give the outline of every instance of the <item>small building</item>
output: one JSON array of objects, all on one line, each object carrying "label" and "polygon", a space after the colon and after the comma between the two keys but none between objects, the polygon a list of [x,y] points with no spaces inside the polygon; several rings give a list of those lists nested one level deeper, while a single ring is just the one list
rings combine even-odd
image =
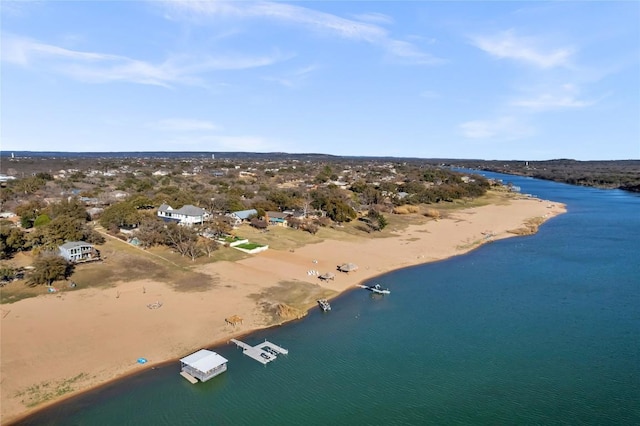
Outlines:
[{"label": "small building", "polygon": [[307,216],[304,210],[284,210],[282,213],[286,215],[287,218],[290,218],[302,220],[306,218]]},{"label": "small building", "polygon": [[228,360],[215,352],[204,349],[202,349],[184,358],[180,359],[181,365],[181,374],[193,383],[196,383],[188,378],[190,377],[205,382],[227,370],[227,364]]},{"label": "small building", "polygon": [[283,226],[284,227],[288,226],[288,220],[287,222],[288,214],[281,212],[268,211],[267,213],[266,211],[266,219],[269,225]]},{"label": "small building", "polygon": [[250,209],[246,210],[236,211],[228,214],[229,218],[230,216],[234,222],[235,225],[238,225],[247,220],[251,217],[258,214],[257,210],[255,209]]},{"label": "small building", "polygon": [[353,271],[357,271],[358,270],[358,266],[356,264],[352,263],[346,263],[337,267],[337,268],[339,271],[348,273]]},{"label": "small building", "polygon": [[323,274],[318,277],[319,279],[324,281],[333,280],[335,279],[335,274],[331,273],[332,272],[328,272],[324,274]]},{"label": "small building", "polygon": [[68,261],[74,263],[95,260],[100,260],[100,253],[93,245],[82,241],[76,241],[74,242],[67,242],[59,246],[59,254]]}]

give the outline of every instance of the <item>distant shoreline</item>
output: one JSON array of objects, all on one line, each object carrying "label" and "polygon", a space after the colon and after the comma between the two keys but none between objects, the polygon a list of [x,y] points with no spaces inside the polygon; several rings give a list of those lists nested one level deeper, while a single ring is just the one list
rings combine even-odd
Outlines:
[{"label": "distant shoreline", "polygon": [[[284,318],[280,324],[273,324],[256,305],[256,296],[271,291],[283,282],[296,283],[306,289],[329,292],[331,300],[355,288],[357,284],[396,270],[462,255],[490,241],[517,236],[514,232],[535,217],[539,223],[566,212],[565,206],[555,202],[523,198],[508,200],[508,204],[495,204],[454,211],[449,218],[410,226],[388,238],[351,238],[346,241],[327,240],[299,248],[292,252],[271,250],[237,262],[217,262],[199,267],[197,271],[217,277],[225,284],[203,292],[177,293],[166,284],[147,280],[119,283],[116,289],[124,295],[116,300],[113,296],[114,289],[88,289],[66,294],[64,299],[40,297],[12,303],[11,315],[3,320],[2,397],[2,424],[11,424],[25,419],[37,412],[67,400],[128,378],[150,368],[168,365],[198,348],[223,346],[231,337],[240,337],[293,320]],[[80,373],[87,375],[74,384],[75,390],[31,407],[26,406],[19,394],[29,388],[44,383],[54,385]],[[338,272],[335,281],[322,282],[306,273],[311,267],[326,272],[347,260],[361,266],[357,272],[347,274]],[[245,324],[232,329],[222,319],[233,314],[242,316]],[[39,325],[43,309],[47,311],[56,326],[48,329]],[[145,306],[152,298],[164,301],[162,309],[148,310]],[[317,305],[311,293],[304,314]],[[150,362],[143,366],[137,365],[134,360],[144,355]],[[493,232],[490,240],[484,235],[488,228]]]}]

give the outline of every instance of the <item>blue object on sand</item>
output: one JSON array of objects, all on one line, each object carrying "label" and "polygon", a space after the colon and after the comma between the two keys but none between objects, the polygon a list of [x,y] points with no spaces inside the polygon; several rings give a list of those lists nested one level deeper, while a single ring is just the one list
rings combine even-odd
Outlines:
[{"label": "blue object on sand", "polygon": [[143,358],[138,358],[137,362],[141,364],[143,364],[147,362],[147,359]]}]

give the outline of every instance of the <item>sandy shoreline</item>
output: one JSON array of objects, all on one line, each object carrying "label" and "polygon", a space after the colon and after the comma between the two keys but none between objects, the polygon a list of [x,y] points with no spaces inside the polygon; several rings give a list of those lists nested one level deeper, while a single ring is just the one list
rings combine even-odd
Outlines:
[{"label": "sandy shoreline", "polygon": [[[199,348],[224,343],[230,338],[272,325],[260,304],[260,295],[275,287],[299,285],[336,295],[352,288],[358,283],[393,270],[447,258],[465,253],[485,242],[515,236],[509,231],[520,228],[530,219],[546,220],[564,212],[565,206],[555,202],[521,198],[506,203],[453,211],[450,217],[420,225],[412,225],[390,238],[353,238],[346,241],[327,240],[291,251],[270,250],[237,262],[218,262],[199,267],[197,271],[215,276],[218,284],[209,290],[196,292],[177,292],[165,283],[146,280],[119,283],[115,289],[87,289],[23,300],[3,307],[8,313],[1,320],[1,359],[0,363],[1,423],[16,421],[34,411],[86,390],[164,362],[184,356]],[[358,272],[346,274],[335,272],[336,266],[345,262],[357,263]],[[307,274],[309,270],[337,273],[334,281],[322,282],[315,276]],[[234,327],[225,323],[224,318],[237,314],[244,319],[243,324]],[[160,309],[149,309],[147,305],[156,301],[163,302]],[[144,366],[135,362],[140,356],[150,360]]]}]

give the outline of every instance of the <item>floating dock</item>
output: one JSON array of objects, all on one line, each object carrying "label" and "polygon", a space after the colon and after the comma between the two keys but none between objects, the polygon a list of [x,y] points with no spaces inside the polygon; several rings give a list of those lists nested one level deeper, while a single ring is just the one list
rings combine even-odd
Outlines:
[{"label": "floating dock", "polygon": [[183,371],[179,373],[182,376],[186,379],[192,384],[196,384],[198,381],[198,380],[186,372],[184,371]]},{"label": "floating dock", "polygon": [[284,354],[288,354],[288,350],[281,347],[271,342],[265,340],[265,341],[255,346],[251,346],[243,342],[236,339],[231,339],[230,341],[243,349],[243,354],[244,354],[265,365],[269,362],[274,361],[277,357],[277,355]]}]

